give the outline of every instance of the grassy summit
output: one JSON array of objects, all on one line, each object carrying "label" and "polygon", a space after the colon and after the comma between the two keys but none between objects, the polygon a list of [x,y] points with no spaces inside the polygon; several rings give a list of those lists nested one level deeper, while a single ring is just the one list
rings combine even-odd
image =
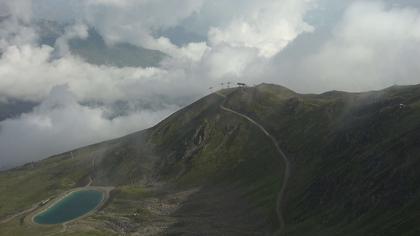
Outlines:
[{"label": "grassy summit", "polygon": [[0,173],[0,220],[30,207],[34,204],[72,188],[86,185],[91,177],[94,185],[116,186],[108,203],[94,215],[70,224],[64,230],[60,226],[42,227],[31,224],[29,217],[24,214],[0,225],[0,235],[43,235],[63,230],[63,235],[111,235],[124,233],[146,235],[196,235],[203,232],[213,235],[266,235],[277,231],[276,198],[282,183],[284,164],[267,136],[247,120],[220,109],[221,104],[250,117],[261,124],[272,134],[291,160],[292,172],[283,204],[287,235],[419,235],[420,227],[416,224],[420,201],[420,173],[418,169],[420,162],[420,86],[393,87],[380,91],[361,93],[330,92],[318,95],[297,93],[277,85],[263,84],[256,87],[221,91],[228,99],[212,94],[175,113],[154,127],[121,138],[75,150],[15,169]]}]

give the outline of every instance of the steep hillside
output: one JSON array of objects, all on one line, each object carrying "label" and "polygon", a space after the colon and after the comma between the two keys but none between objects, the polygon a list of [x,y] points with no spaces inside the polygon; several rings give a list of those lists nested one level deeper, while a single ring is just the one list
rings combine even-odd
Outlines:
[{"label": "steep hillside", "polygon": [[228,105],[232,108],[247,114],[259,121],[276,136],[287,153],[293,157],[293,172],[285,206],[289,235],[366,235],[416,235],[420,232],[416,224],[418,211],[420,175],[418,173],[420,142],[420,86],[392,87],[382,91],[354,94],[339,92],[330,92],[319,95],[294,95],[289,91],[283,92],[283,88],[267,85],[261,85],[257,89],[234,93]]},{"label": "steep hillside", "polygon": [[[125,233],[137,235],[266,235],[283,233],[293,235],[419,235],[420,228],[416,223],[419,210],[420,160],[420,86],[393,87],[380,91],[361,93],[330,92],[319,95],[299,94],[278,85],[263,84],[255,87],[228,89],[210,95],[175,113],[154,127],[125,137],[76,150],[0,173],[0,235],[43,235],[60,231],[65,235],[108,235]],[[31,223],[30,213],[23,211],[40,202],[72,188],[89,184],[116,187],[106,205],[95,214],[67,225],[43,227]],[[285,179],[286,163],[275,147],[274,142],[284,151],[291,165],[290,178]],[[286,182],[284,196],[279,192]],[[285,228],[281,227],[281,214],[284,218]],[[271,138],[262,129],[266,130]]]}]

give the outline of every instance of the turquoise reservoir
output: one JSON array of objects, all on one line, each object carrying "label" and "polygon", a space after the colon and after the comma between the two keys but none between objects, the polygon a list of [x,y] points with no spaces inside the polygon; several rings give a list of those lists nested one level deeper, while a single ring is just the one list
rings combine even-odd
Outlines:
[{"label": "turquoise reservoir", "polygon": [[61,200],[55,203],[48,209],[35,216],[34,222],[40,224],[57,224],[66,222],[77,218],[84,215],[94,209],[103,201],[104,195],[102,192],[93,190],[81,190],[70,194]]}]

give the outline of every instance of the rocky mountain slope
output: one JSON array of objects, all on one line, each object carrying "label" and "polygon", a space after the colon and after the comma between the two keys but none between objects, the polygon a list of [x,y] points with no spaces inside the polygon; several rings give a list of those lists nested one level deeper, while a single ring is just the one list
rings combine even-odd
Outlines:
[{"label": "rocky mountain slope", "polygon": [[[420,171],[420,86],[396,86],[380,91],[362,93],[330,92],[318,95],[297,93],[277,85],[263,84],[255,87],[227,89],[207,96],[175,113],[154,127],[117,139],[64,153],[41,161],[0,173],[0,235],[45,235],[59,232],[63,235],[271,235],[283,233],[287,235],[419,235],[420,227],[416,223],[420,208]],[[22,211],[43,200],[75,187],[86,185],[91,178],[94,185],[116,187],[106,205],[95,214],[67,225],[42,226],[32,225],[27,213]],[[284,178],[285,164],[269,137],[247,119],[221,109],[221,105],[244,115],[261,125],[273,136],[290,161],[291,172],[281,204],[277,202]],[[281,229],[279,219],[279,207],[284,216],[285,228]]]}]

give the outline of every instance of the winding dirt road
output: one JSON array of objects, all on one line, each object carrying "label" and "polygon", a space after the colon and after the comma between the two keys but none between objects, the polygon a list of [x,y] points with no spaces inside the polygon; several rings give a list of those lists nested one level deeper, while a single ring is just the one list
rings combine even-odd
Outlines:
[{"label": "winding dirt road", "polygon": [[259,128],[266,136],[270,138],[271,141],[275,147],[276,151],[278,152],[285,164],[285,168],[283,181],[282,186],[277,196],[276,206],[276,211],[278,219],[280,226],[280,231],[277,233],[280,235],[285,235],[285,223],[283,214],[282,209],[282,204],[286,189],[291,173],[290,162],[288,158],[285,154],[281,149],[277,141],[274,136],[273,136],[260,124],[248,116],[239,112],[233,110],[224,106],[227,98],[226,95],[216,91],[216,94],[224,98],[224,100],[220,106],[221,109],[227,112],[229,112],[241,117],[247,120],[251,123]]}]

